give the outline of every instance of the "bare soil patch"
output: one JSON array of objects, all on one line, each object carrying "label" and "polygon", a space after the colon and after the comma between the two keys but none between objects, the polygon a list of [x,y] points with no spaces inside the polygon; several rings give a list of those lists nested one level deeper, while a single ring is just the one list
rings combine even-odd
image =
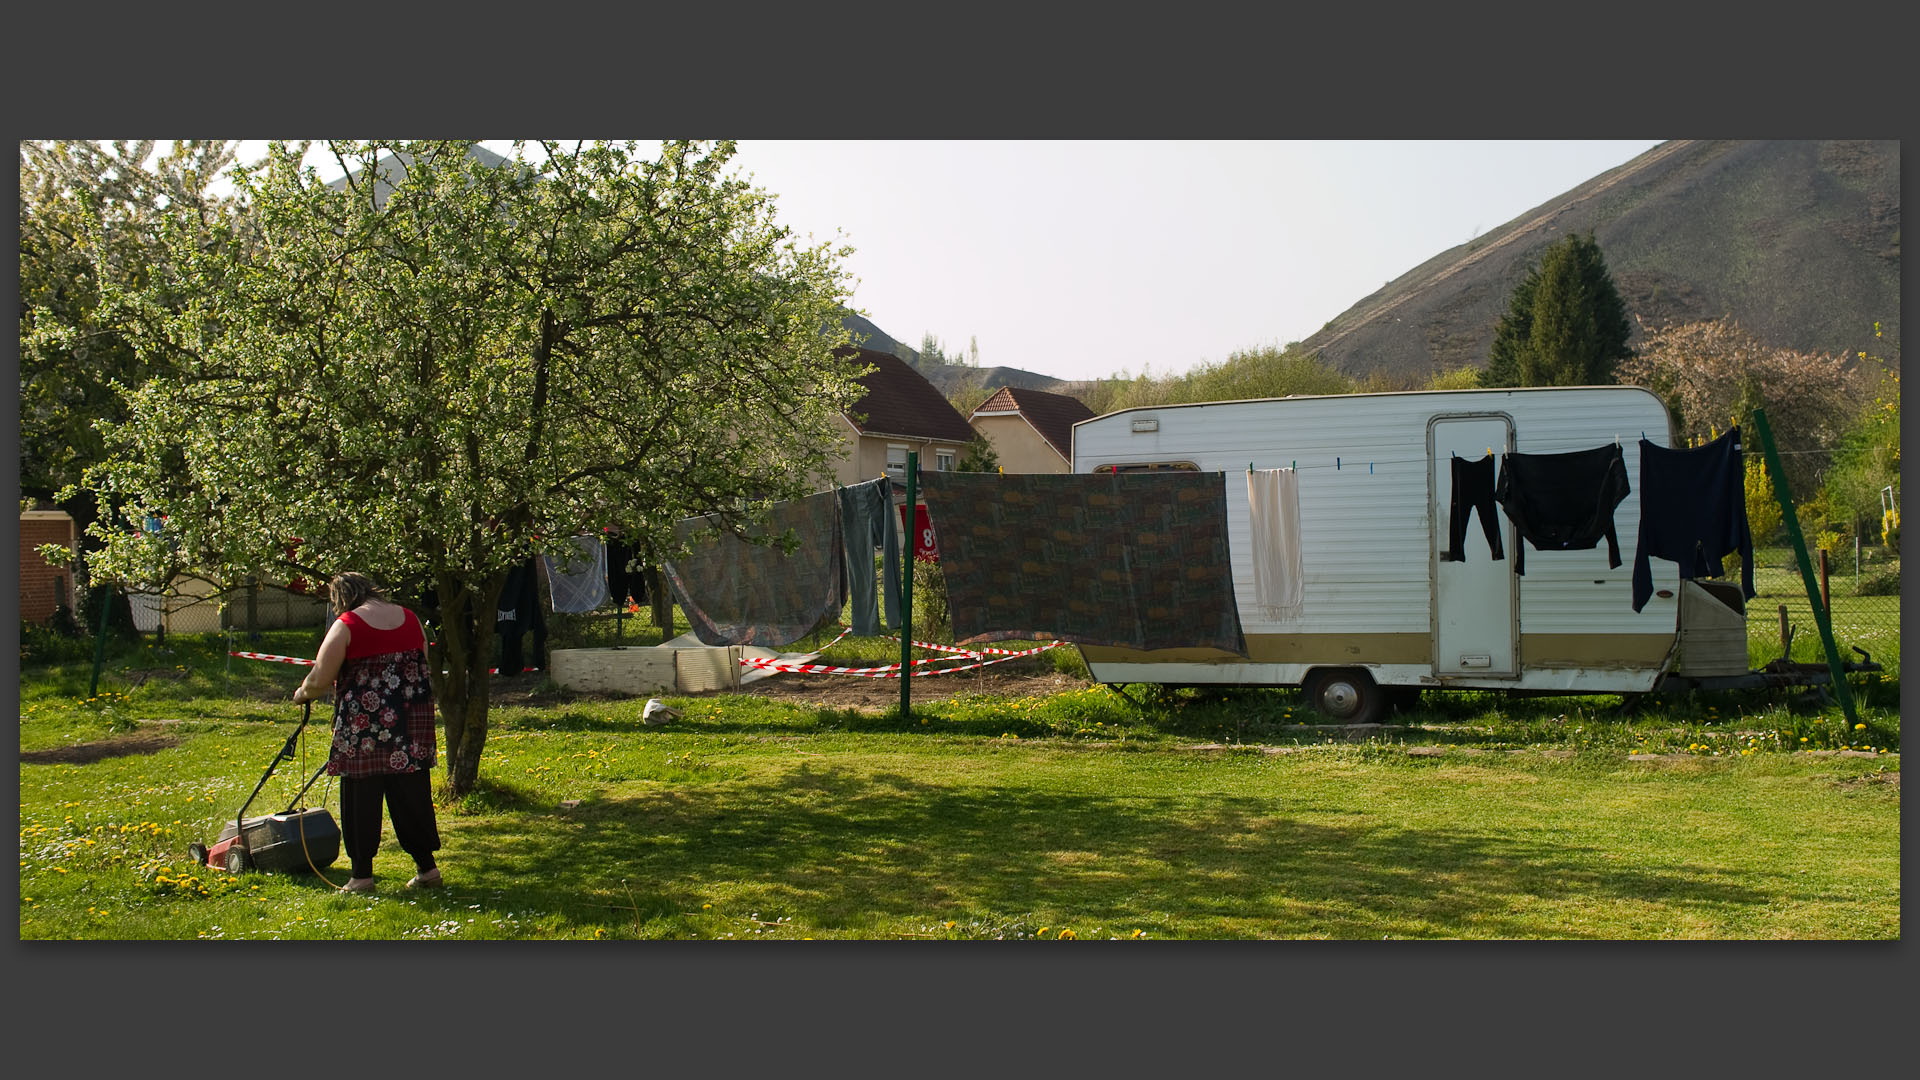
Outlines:
[{"label": "bare soil patch", "polygon": [[[901,692],[900,680],[824,674],[784,673],[753,682],[733,692],[802,704],[880,711],[899,704]],[[909,691],[912,702],[938,702],[969,693],[1009,697],[1046,696],[1093,685],[1087,680],[1052,671],[1004,672],[984,667],[975,672],[913,679]]]},{"label": "bare soil patch", "polygon": [[178,745],[180,741],[177,737],[151,732],[136,732],[131,734],[68,746],[20,752],[21,763],[45,763],[88,764],[108,758],[138,754],[150,754]]},{"label": "bare soil patch", "polygon": [[[729,694],[750,695],[800,704],[878,712],[899,704],[900,680],[857,676],[783,672],[750,683],[736,691],[709,691],[685,696],[708,697]],[[1045,669],[1018,670],[1015,663],[958,674],[914,677],[910,691],[912,702],[938,702],[969,693],[1008,697],[1045,696],[1094,685],[1088,680]],[[572,698],[596,698],[605,696],[588,692],[556,691],[549,686],[544,672],[531,672],[494,679],[490,693],[493,704],[538,706]]]}]

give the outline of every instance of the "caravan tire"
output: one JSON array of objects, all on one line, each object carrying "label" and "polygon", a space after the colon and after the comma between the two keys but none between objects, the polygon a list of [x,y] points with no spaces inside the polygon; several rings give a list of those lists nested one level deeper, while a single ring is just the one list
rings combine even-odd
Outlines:
[{"label": "caravan tire", "polygon": [[1366,671],[1359,669],[1321,669],[1310,673],[1303,687],[1309,703],[1315,710],[1335,722],[1346,724],[1378,723],[1388,707],[1387,693],[1377,685]]}]

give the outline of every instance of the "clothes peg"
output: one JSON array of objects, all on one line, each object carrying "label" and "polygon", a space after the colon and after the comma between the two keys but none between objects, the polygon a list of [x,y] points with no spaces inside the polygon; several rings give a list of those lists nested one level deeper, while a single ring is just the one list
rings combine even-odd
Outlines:
[{"label": "clothes peg", "polygon": [[1252,462],[1249,463],[1248,472],[1250,473],[1254,472],[1254,466]]},{"label": "clothes peg", "polygon": [[1297,459],[1292,461],[1291,467],[1297,472]]},{"label": "clothes peg", "polygon": [[1374,472],[1374,463],[1370,461],[1369,466],[1369,473],[1371,476]]},{"label": "clothes peg", "polygon": [[1338,457],[1336,457],[1336,471],[1339,471],[1341,467],[1341,459]]},{"label": "clothes peg", "polygon": [[1486,453],[1489,457],[1494,453],[1489,445],[1486,449]]}]

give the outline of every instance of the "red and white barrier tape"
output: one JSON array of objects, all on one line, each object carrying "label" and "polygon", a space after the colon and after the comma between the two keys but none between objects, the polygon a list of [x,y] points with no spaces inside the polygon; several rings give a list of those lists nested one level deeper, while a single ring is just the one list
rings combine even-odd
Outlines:
[{"label": "red and white barrier tape", "polygon": [[[229,655],[243,658],[308,666],[313,666],[316,662],[311,659],[242,651],[231,651]],[[489,674],[498,674],[498,668],[491,668]]]},{"label": "red and white barrier tape", "polygon": [[[970,648],[939,643],[915,641],[909,643],[914,647],[962,655],[972,659],[978,659],[988,655],[1016,656],[1029,655],[1038,650],[1029,650],[1019,651],[988,647]],[[887,637],[886,640],[899,641],[898,637]]]},{"label": "red and white barrier tape", "polygon": [[250,659],[294,664],[308,666],[313,666],[315,661],[311,659],[242,651],[232,651],[229,655]]},{"label": "red and white barrier tape", "polygon": [[[901,664],[893,664],[864,668],[811,664],[791,664],[769,659],[743,657],[740,662],[744,666],[766,671],[848,675],[875,678],[900,678]],[[1035,648],[1021,651],[995,650],[1003,655],[991,660],[982,660],[975,656],[978,662],[954,667],[934,669],[916,672],[916,678],[974,669],[1023,656],[1033,655],[1060,646],[1063,642],[1052,642]],[[953,657],[931,657],[912,661],[913,667],[949,661]]]},{"label": "red and white barrier tape", "polygon": [[[980,659],[980,652],[963,647],[940,643],[916,641],[910,641],[912,647],[965,656],[972,659]],[[883,639],[898,642],[900,638],[888,636]]]}]

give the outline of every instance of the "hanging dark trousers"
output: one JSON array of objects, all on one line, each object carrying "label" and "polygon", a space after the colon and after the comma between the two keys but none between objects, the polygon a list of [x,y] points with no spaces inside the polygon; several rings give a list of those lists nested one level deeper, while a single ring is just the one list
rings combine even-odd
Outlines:
[{"label": "hanging dark trousers", "polygon": [[1496,513],[1495,455],[1489,454],[1480,460],[1472,461],[1455,456],[1451,460],[1451,502],[1448,547],[1439,555],[1442,561],[1465,562],[1464,543],[1471,513],[1478,512],[1483,530],[1494,560],[1504,559],[1500,522]]},{"label": "hanging dark trousers", "polygon": [[[538,590],[538,562],[531,560],[510,570],[498,604],[496,630],[500,645],[499,674],[510,676],[520,674],[528,665],[546,671],[546,649],[547,627]],[[522,649],[523,635],[533,634],[533,651],[530,664]]]}]

